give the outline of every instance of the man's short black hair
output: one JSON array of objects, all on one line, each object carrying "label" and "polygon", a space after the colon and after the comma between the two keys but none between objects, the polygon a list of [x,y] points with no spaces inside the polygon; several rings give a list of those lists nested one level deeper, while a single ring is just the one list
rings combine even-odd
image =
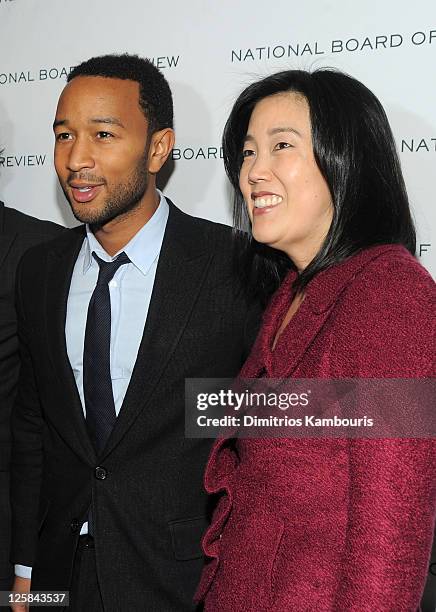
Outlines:
[{"label": "man's short black hair", "polygon": [[150,60],[129,54],[112,54],[91,58],[74,67],[67,77],[68,82],[79,76],[95,76],[133,81],[139,83],[139,104],[149,124],[149,135],[161,129],[173,127],[173,104],[171,91],[168,83],[162,73],[153,64]]}]

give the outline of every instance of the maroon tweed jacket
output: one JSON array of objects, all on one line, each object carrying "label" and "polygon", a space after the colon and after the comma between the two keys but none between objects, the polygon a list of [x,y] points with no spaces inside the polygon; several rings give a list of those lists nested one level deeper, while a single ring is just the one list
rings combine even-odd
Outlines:
[{"label": "maroon tweed jacket", "polygon": [[[428,439],[353,440],[345,439],[248,439],[235,441],[221,439],[215,443],[206,469],[205,484],[208,493],[222,492],[220,501],[202,544],[208,560],[195,598],[204,601],[206,612],[315,612],[414,612],[418,607],[427,572],[436,511],[435,470],[435,441]],[[308,286],[304,302],[281,336],[273,353],[270,349],[275,333],[289,306],[294,273],[289,274],[265,311],[263,326],[240,376],[255,378],[263,372],[270,378],[300,377],[305,378],[417,378],[434,376],[434,338],[435,286],[430,276],[402,246],[390,245],[370,248],[319,274]]]}]

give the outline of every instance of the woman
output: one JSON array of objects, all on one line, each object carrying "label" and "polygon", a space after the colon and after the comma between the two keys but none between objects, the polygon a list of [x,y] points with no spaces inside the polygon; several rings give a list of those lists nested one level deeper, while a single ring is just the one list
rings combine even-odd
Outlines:
[{"label": "woman", "polygon": [[[240,376],[247,378],[420,378],[434,376],[434,325],[435,287],[430,275],[414,260],[415,234],[393,137],[382,105],[366,87],[349,76],[328,69],[314,72],[294,71],[281,72],[250,85],[237,99],[226,126],[223,139],[226,170],[235,191],[235,217],[239,228],[248,214],[257,254],[242,253],[244,272],[252,287],[269,287],[281,274],[284,253],[291,268],[266,310],[258,338]],[[429,439],[360,439],[254,439],[220,440],[214,445],[205,474],[206,490],[222,494],[203,545],[208,561],[196,595],[208,612],[264,611],[407,612],[417,610],[427,571],[435,518],[435,442]],[[273,260],[264,245],[274,248],[279,256]]]}]

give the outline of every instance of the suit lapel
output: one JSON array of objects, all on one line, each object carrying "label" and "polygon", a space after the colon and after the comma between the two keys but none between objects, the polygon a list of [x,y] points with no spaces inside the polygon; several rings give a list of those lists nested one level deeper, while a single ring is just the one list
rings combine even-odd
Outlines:
[{"label": "suit lapel", "polygon": [[308,295],[298,311],[290,321],[279,338],[273,351],[272,348],[277,331],[288,310],[294,296],[292,285],[296,277],[295,271],[290,271],[279,289],[273,297],[264,317],[263,332],[259,335],[257,350],[252,352],[251,356],[243,370],[243,377],[257,377],[264,366],[270,378],[286,378],[292,375],[329,315],[329,310],[324,308],[318,309]]},{"label": "suit lapel", "polygon": [[150,400],[162,374],[180,339],[207,273],[212,257],[210,247],[207,243],[207,236],[200,242],[198,232],[193,232],[193,221],[170,203],[170,213],[160,255],[149,309],[145,327],[137,358],[128,389],[113,431],[103,454],[108,454],[121,439]]},{"label": "suit lapel", "polygon": [[311,310],[310,306],[305,300],[296,314],[286,327],[279,339],[274,350],[271,354],[269,375],[274,378],[285,378],[292,377],[295,371],[319,332],[330,315],[330,310],[315,313]]},{"label": "suit lapel", "polygon": [[50,416],[58,429],[73,448],[87,461],[93,463],[95,455],[86,427],[82,406],[72,370],[68,359],[65,334],[65,326],[67,302],[72,272],[84,238],[84,228],[80,227],[63,234],[62,239],[57,241],[48,254],[46,284],[46,298],[47,336],[53,371],[57,376],[65,401],[59,404]]}]

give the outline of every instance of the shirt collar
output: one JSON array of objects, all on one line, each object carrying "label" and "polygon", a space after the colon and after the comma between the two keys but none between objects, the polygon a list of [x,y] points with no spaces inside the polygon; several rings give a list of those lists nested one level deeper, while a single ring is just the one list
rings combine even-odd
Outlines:
[{"label": "shirt collar", "polygon": [[137,267],[146,276],[153,263],[158,256],[160,251],[164,235],[169,212],[169,207],[165,198],[159,190],[160,200],[158,207],[153,215],[149,220],[133,237],[128,244],[117,252],[114,256],[110,256],[103,248],[93,234],[88,225],[86,225],[86,235],[84,245],[83,270],[83,274],[86,274],[91,267],[97,264],[92,255],[94,251],[102,260],[110,262],[114,260],[120,252],[125,252],[129,258],[131,263]]}]

